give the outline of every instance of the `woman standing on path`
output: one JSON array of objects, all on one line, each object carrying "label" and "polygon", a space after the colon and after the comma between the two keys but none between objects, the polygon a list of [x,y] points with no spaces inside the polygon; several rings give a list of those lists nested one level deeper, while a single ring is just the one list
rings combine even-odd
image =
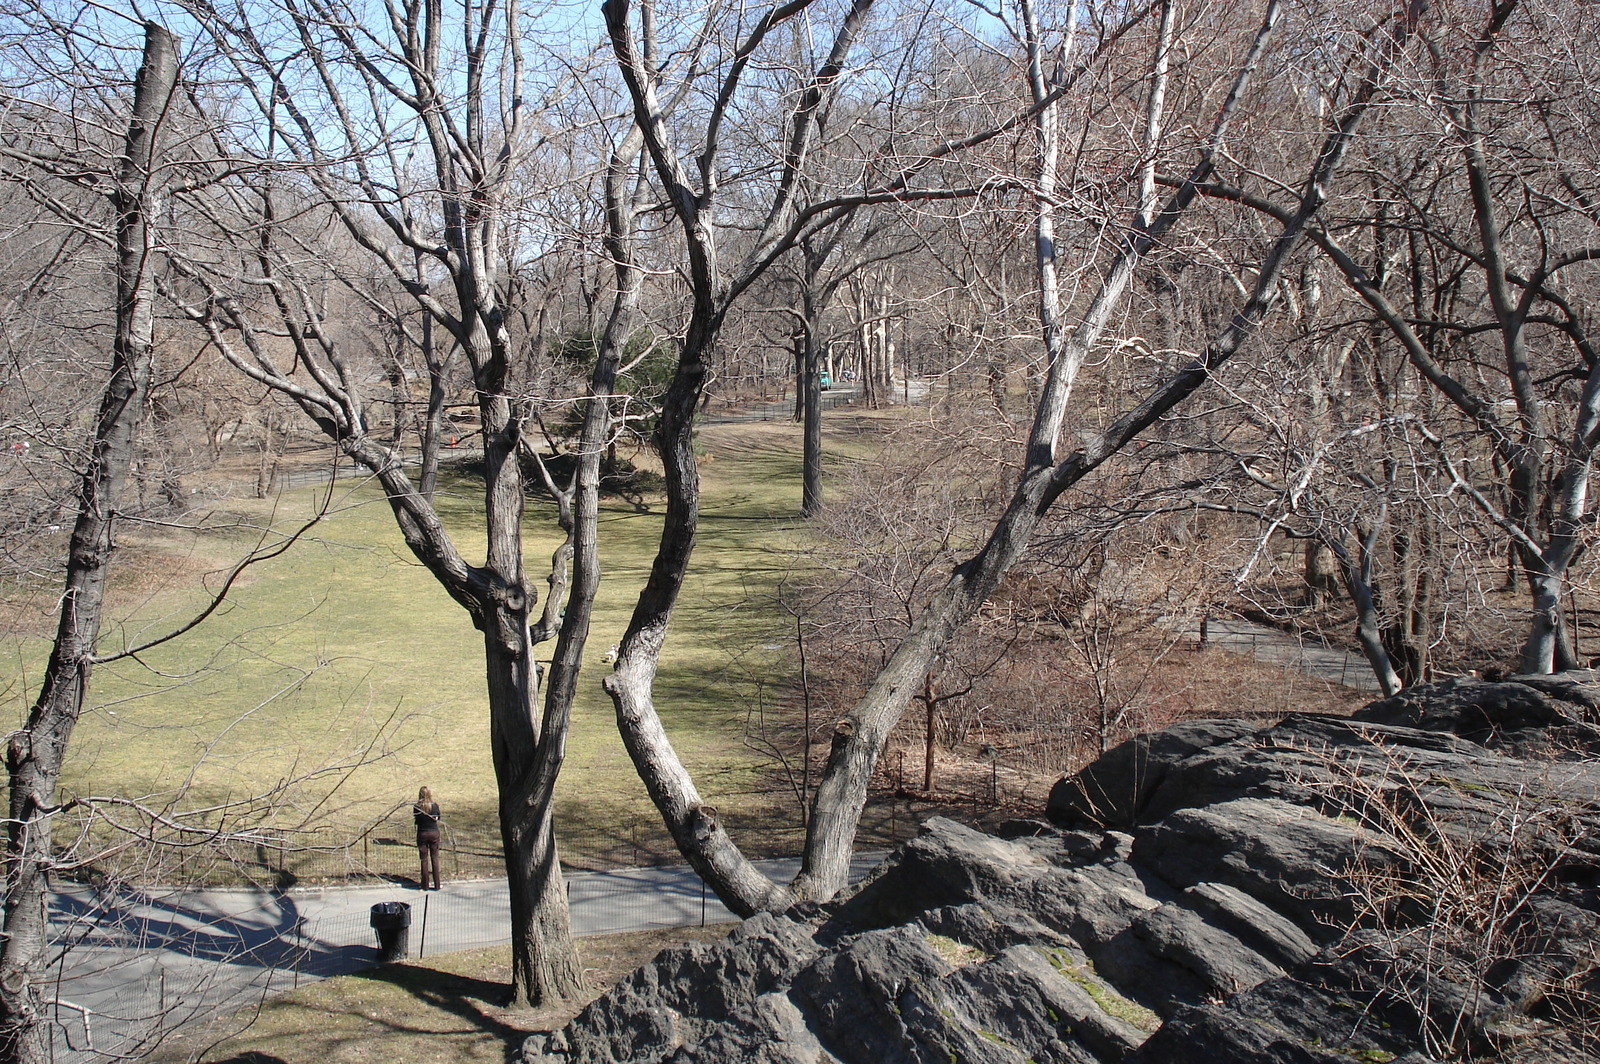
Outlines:
[{"label": "woman standing on path", "polygon": [[[438,889],[441,884],[439,854],[441,812],[439,804],[434,800],[429,787],[423,786],[419,789],[417,802],[412,806],[421,871],[420,880],[421,890]],[[432,875],[432,887],[429,878],[430,862]]]}]

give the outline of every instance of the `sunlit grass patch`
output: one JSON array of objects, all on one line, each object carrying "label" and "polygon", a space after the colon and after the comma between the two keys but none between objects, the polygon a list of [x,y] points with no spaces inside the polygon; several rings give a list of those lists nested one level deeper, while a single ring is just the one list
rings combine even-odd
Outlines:
[{"label": "sunlit grass patch", "polygon": [[[222,610],[194,632],[138,656],[99,668],[63,786],[72,795],[112,795],[182,808],[241,800],[307,774],[324,773],[283,794],[269,834],[292,847],[361,836],[356,852],[268,856],[276,871],[311,877],[377,864],[397,875],[409,870],[404,806],[423,782],[435,788],[463,870],[492,870],[498,838],[480,640],[467,615],[409,555],[381,496],[369,483],[341,482],[287,493],[272,503],[228,499],[231,518],[206,534],[150,529],[131,532],[113,598],[116,621],[107,627],[106,648],[139,644],[194,610],[225,568],[261,537],[241,526],[245,517],[281,532],[300,526],[320,506],[329,514],[284,555],[250,570]],[[703,431],[705,515],[692,575],[675,618],[658,681],[658,707],[679,751],[699,776],[706,796],[740,820],[771,806],[766,758],[743,741],[751,706],[772,708],[792,669],[774,599],[786,562],[774,548],[794,531],[798,494],[798,428],[785,424],[711,426]],[[622,501],[605,506],[600,531],[604,576],[559,793],[563,856],[577,865],[665,856],[671,847],[616,734],[612,706],[599,687],[606,650],[620,638],[660,537],[660,504],[644,510]],[[482,554],[481,502],[469,480],[442,483],[438,505],[469,560]],[[5,698],[20,722],[47,645],[43,623],[12,647],[18,669]],[[548,503],[533,500],[526,521],[527,568],[537,582],[558,542]]]}]

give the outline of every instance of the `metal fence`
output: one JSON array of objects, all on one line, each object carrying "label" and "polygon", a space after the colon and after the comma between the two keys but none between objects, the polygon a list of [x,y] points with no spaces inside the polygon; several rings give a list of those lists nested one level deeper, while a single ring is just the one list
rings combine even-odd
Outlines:
[{"label": "metal fence", "polygon": [[[286,889],[299,886],[340,885],[381,882],[410,883],[419,878],[419,861],[413,826],[408,809],[372,824],[344,831],[298,832],[267,828],[220,837],[201,845],[173,846],[155,874],[162,883],[193,888],[240,886]],[[603,833],[571,824],[558,829],[558,846],[565,866],[584,871],[663,866],[683,861],[652,808],[650,816],[639,814],[619,821],[614,830]],[[492,827],[464,828],[445,822],[441,827],[440,864],[446,879],[470,879],[505,875],[503,852],[498,832]],[[105,881],[149,883],[152,874],[148,865],[123,869],[107,865],[98,870]],[[781,837],[769,835],[770,845],[762,856],[781,856],[789,851]],[[127,861],[143,860],[139,855],[125,855]]]},{"label": "metal fence", "polygon": [[1381,692],[1381,688],[1368,662],[1361,656],[1323,642],[1311,636],[1288,633],[1240,618],[1211,616],[1204,618],[1196,634],[1201,645],[1249,656],[1331,683],[1362,691]]}]

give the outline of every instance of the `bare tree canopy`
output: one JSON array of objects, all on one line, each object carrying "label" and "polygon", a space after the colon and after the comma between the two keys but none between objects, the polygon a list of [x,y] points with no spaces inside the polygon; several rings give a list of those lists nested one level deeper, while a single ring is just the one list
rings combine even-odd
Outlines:
[{"label": "bare tree canopy", "polygon": [[[1159,654],[1202,600],[1339,631],[1386,693],[1500,654],[1537,673],[1581,663],[1580,600],[1592,611],[1593,459],[1600,437],[1600,365],[1590,332],[1600,165],[1594,102],[1600,59],[1581,4],[1290,3],[793,0],[752,6],[623,0],[586,4],[176,0],[164,8],[194,41],[166,92],[183,118],[183,167],[164,170],[115,102],[128,85],[89,75],[132,52],[72,28],[115,16],[24,5],[10,25],[52,27],[66,57],[8,70],[0,195],[32,211],[6,247],[4,430],[19,440],[76,419],[99,378],[81,371],[62,389],[45,294],[92,289],[78,252],[117,248],[119,293],[84,314],[106,333],[130,423],[104,421],[89,470],[106,479],[144,406],[156,303],[241,393],[271,397],[261,454],[288,412],[376,481],[408,547],[480,634],[521,1000],[563,998],[578,987],[552,810],[601,576],[599,493],[620,441],[649,439],[665,483],[661,534],[604,686],[630,759],[677,846],[734,911],[779,910],[841,890],[875,769],[908,707],[921,706],[925,790],[933,787],[938,717],[1003,667],[1012,637],[959,638],[1001,596],[1071,604],[1060,641],[1095,684],[1087,732],[1102,747],[1131,726],[1138,692],[1116,686],[1109,644],[1140,623],[1166,622]],[[876,660],[851,679],[852,699],[803,742],[804,864],[793,882],[775,882],[751,862],[667,735],[656,677],[696,560],[702,501],[696,430],[711,402],[780,397],[799,417],[800,516],[855,556],[816,598],[895,615],[857,625]],[[934,429],[890,433],[875,475],[839,479],[862,513],[826,513],[822,388],[847,376],[864,407],[923,398]],[[12,754],[14,877],[51,791],[21,744]],[[560,545],[532,572],[524,542],[531,493],[547,494]],[[434,500],[451,475],[481,477],[482,516],[465,531]],[[64,503],[60,479],[29,486],[30,508],[0,515],[24,539]],[[94,633],[63,630],[62,703],[93,661]],[[123,245],[82,222],[96,196],[116,202]],[[89,575],[108,534],[89,527],[70,562]],[[442,472],[441,446],[459,435],[475,464]],[[81,90],[107,102],[99,111],[52,104]],[[100,502],[86,476],[79,514],[111,512]],[[1162,576],[1160,550],[1191,553]],[[164,210],[161,240],[137,224]]]},{"label": "bare tree canopy", "polygon": [[[153,365],[155,220],[163,209],[170,171],[164,166],[164,145],[174,133],[168,120],[178,84],[178,38],[158,24],[148,23],[122,149],[114,170],[103,174],[115,215],[115,321],[111,365],[81,479],[56,635],[39,694],[23,726],[8,736],[9,809],[5,861],[5,936],[0,951],[0,1057],[25,1063],[53,1060],[49,1022],[44,1010],[42,987],[50,941],[47,910],[48,878],[55,861],[51,824],[58,809],[56,788],[93,671],[121,496],[134,455],[134,438],[144,418]],[[66,158],[40,160],[46,172],[72,163]],[[63,221],[74,221],[76,212],[63,210]]]}]

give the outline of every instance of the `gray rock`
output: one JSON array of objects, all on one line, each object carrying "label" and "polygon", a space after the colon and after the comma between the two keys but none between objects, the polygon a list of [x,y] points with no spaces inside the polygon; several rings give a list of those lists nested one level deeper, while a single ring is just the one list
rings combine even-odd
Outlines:
[{"label": "gray rock", "polygon": [[1183,888],[1218,882],[1251,897],[1294,923],[1306,935],[1326,939],[1336,925],[1348,925],[1355,917],[1354,904],[1341,874],[1359,859],[1376,869],[1391,869],[1403,863],[1394,840],[1362,826],[1358,821],[1331,819],[1317,810],[1276,799],[1245,798],[1202,808],[1177,810],[1141,834],[1133,857],[1141,865],[1159,870],[1162,879]]},{"label": "gray rock", "polygon": [[1187,888],[1185,892],[1194,907],[1219,926],[1229,931],[1265,958],[1286,969],[1296,967],[1310,960],[1317,952],[1317,944],[1288,918],[1236,888],[1213,882],[1201,882]]},{"label": "gray rock", "polygon": [[1528,757],[1574,757],[1594,755],[1600,746],[1600,671],[1584,670],[1552,676],[1519,676],[1500,683],[1464,678],[1410,688],[1367,707],[1354,715],[1356,720],[1397,725],[1459,735],[1486,746]]},{"label": "gray rock", "polygon": [[918,920],[928,931],[988,954],[999,954],[1016,945],[1030,945],[1043,949],[1070,944],[1070,940],[1056,933],[1035,919],[1030,913],[1009,904],[990,901],[935,909],[922,914]]},{"label": "gray rock", "polygon": [[1011,948],[991,961],[960,970],[951,982],[954,993],[982,1005],[972,1008],[983,1028],[1001,1031],[1012,1043],[1026,1048],[1033,1059],[1119,1061],[1146,1039],[1156,1025],[1156,1016],[1126,1000],[1093,974],[1087,960],[1066,947],[1048,951],[1030,945]]},{"label": "gray rock", "polygon": [[928,995],[917,991],[934,985],[953,969],[934,949],[926,931],[914,925],[852,936],[797,974],[790,991],[824,1044],[831,1045],[848,1064],[903,1061],[945,1062],[931,1036],[926,1016],[908,1017],[907,1010],[916,1008]]},{"label": "gray rock", "polygon": [[895,852],[845,900],[838,910],[837,922],[864,928],[884,927],[906,922],[928,909],[1008,896],[1021,883],[1048,872],[1052,865],[1028,844],[1034,840],[1002,840],[939,816],[925,822],[922,833]]},{"label": "gray rock", "polygon": [[805,1016],[786,994],[772,993],[761,996],[747,1008],[737,1012],[713,1030],[698,1044],[682,1046],[670,1059],[675,1064],[698,1062],[739,1061],[754,1064],[844,1064],[826,1050],[811,1029]]},{"label": "gray rock", "polygon": [[805,927],[785,918],[762,914],[748,920],[726,938],[716,943],[691,945],[665,950],[649,965],[636,970],[585,1009],[560,1037],[531,1036],[522,1049],[525,1062],[559,1058],[577,1064],[604,1064],[611,1061],[661,1061],[682,1044],[697,1040],[718,1023],[786,981],[820,951]]},{"label": "gray rock", "polygon": [[1284,974],[1284,970],[1243,943],[1239,938],[1218,927],[1196,912],[1179,904],[1168,903],[1153,911],[1142,914],[1133,923],[1133,933],[1148,943],[1151,953],[1182,967],[1195,975],[1207,996],[1227,996]]},{"label": "gray rock", "polygon": [[1392,1061],[1416,1047],[1416,1032],[1405,1016],[1375,1008],[1372,1002],[1326,989],[1321,982],[1284,978],[1265,983],[1224,1003],[1186,1009],[1170,1020],[1126,1060],[1127,1064],[1351,1064],[1357,1061]]},{"label": "gray rock", "polygon": [[706,1064],[1191,1064],[1348,1064],[1352,1061],[1428,1064],[1430,1051],[1540,1064],[1591,1059],[1600,1022],[1600,762],[1570,756],[1600,732],[1600,673],[1494,682],[1460,681],[1405,692],[1350,719],[1298,714],[1262,730],[1240,721],[1198,721],[1122,745],[1051,793],[1048,819],[1012,822],[1003,840],[937,817],[846,898],[800,919],[765,916],[748,921],[722,943],[667,951],[600,998],[562,1031],[528,1039],[521,1060],[587,1064],[673,1061]]},{"label": "gray rock", "polygon": [[1150,795],[1161,786],[1167,769],[1193,753],[1256,731],[1254,723],[1238,720],[1208,719],[1182,723],[1160,732],[1139,736],[1118,745],[1077,775],[1060,781],[1052,790],[1046,804],[1046,818],[1062,826],[1129,827],[1138,820]]}]

